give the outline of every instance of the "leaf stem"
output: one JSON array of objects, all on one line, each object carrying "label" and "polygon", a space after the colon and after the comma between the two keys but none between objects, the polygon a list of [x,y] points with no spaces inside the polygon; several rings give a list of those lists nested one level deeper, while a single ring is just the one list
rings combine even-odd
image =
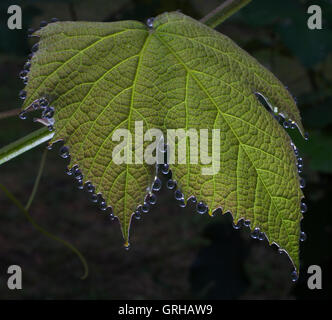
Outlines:
[{"label": "leaf stem", "polygon": [[13,109],[6,111],[0,112],[0,120],[3,119],[9,118],[10,117],[17,116],[21,110],[21,108],[16,108],[18,109]]},{"label": "leaf stem", "polygon": [[201,19],[200,22],[203,23],[212,28],[214,28],[220,24],[229,17],[238,11],[243,7],[248,4],[252,0],[226,0],[219,6]]},{"label": "leaf stem", "polygon": [[36,179],[34,184],[33,189],[30,196],[28,201],[25,207],[26,210],[28,211],[36,194],[39,184],[44,168],[46,160],[47,154],[48,149],[45,149],[43,153],[40,165]]},{"label": "leaf stem", "polygon": [[54,132],[50,132],[46,127],[37,130],[18,140],[0,149],[0,165],[4,163],[37,146],[49,140],[54,136]]},{"label": "leaf stem", "polygon": [[26,209],[16,197],[8,190],[1,184],[0,183],[0,188],[13,203],[22,211],[29,222],[39,231],[46,236],[64,245],[65,246],[77,255],[80,260],[82,264],[84,269],[84,273],[81,279],[85,279],[88,275],[88,267],[87,263],[85,259],[78,249],[68,242],[52,234],[45,230],[35,222]]}]

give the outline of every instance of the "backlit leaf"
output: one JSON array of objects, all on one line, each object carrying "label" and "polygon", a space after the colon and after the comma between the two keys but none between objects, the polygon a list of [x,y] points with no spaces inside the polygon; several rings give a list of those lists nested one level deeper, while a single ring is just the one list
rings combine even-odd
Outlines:
[{"label": "backlit leaf", "polygon": [[[155,166],[144,163],[116,165],[112,159],[112,151],[119,141],[112,141],[112,134],[119,128],[129,129],[134,136],[135,121],[142,121],[145,129],[160,128],[166,136],[166,129],[220,129],[220,171],[213,175],[202,175],[202,168],[209,165],[185,163],[171,165],[173,176],[186,199],[193,196],[207,204],[211,215],[216,208],[232,212],[235,224],[239,219],[250,220],[252,229],[257,228],[264,232],[270,243],[275,243],[288,253],[297,270],[300,262],[298,257],[301,213],[300,206],[303,195],[300,188],[296,157],[288,134],[258,100],[257,95],[263,97],[272,111],[294,121],[303,135],[303,129],[299,112],[292,97],[278,79],[227,37],[181,13],[165,13],[155,19],[151,28],[140,22],[128,21],[105,23],[83,22],[54,22],[34,33],[40,38],[38,51],[33,56],[26,89],[27,95],[23,108],[29,108],[33,102],[42,97],[46,97],[55,109],[55,135],[52,141],[64,140],[70,151],[71,159],[70,166],[78,165],[86,181],[90,181],[113,209],[120,222],[124,239],[128,242],[130,222],[133,213],[151,188],[156,172]],[[128,149],[127,157],[134,159],[135,153]],[[189,156],[189,144],[187,140],[187,157]],[[145,142],[144,147],[151,143]]]}]

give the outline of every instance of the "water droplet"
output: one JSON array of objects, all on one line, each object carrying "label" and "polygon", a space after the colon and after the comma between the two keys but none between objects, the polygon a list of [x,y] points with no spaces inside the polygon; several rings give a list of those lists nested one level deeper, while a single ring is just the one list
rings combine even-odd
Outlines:
[{"label": "water droplet", "polygon": [[24,77],[26,78],[23,78],[23,83],[25,86],[28,82],[28,77]]},{"label": "water droplet", "polygon": [[28,35],[31,36],[34,32],[35,30],[33,28],[29,28],[27,31]]},{"label": "water droplet", "polygon": [[24,66],[24,70],[29,71],[31,66],[31,65],[30,61],[27,61]]},{"label": "water droplet", "polygon": [[31,54],[28,54],[28,58],[30,61],[33,57],[33,53],[29,53]]},{"label": "water droplet", "polygon": [[109,214],[109,217],[112,221],[116,219],[115,218],[112,207],[108,206],[110,207],[107,207],[107,210]]},{"label": "water droplet", "polygon": [[309,140],[309,135],[307,131],[304,135],[304,139],[307,140]]},{"label": "water droplet", "polygon": [[140,220],[141,218],[141,212],[138,210],[136,210],[134,214],[135,219]]},{"label": "water droplet", "polygon": [[290,127],[292,130],[296,128],[296,125],[294,121],[292,121],[290,125]]},{"label": "water droplet", "polygon": [[183,194],[180,190],[176,190],[174,194],[176,200],[180,200],[179,201],[183,199],[184,198]]},{"label": "water droplet", "polygon": [[70,176],[73,175],[73,171],[71,169],[67,168],[66,170],[66,174]]},{"label": "water droplet", "polygon": [[60,156],[65,159],[69,157],[69,148],[65,146],[62,146],[59,151]]},{"label": "water droplet", "polygon": [[251,233],[251,237],[254,239],[258,239],[260,231],[259,228],[255,228],[253,232]]},{"label": "water droplet", "polygon": [[19,118],[23,120],[25,120],[27,118],[26,113],[25,111],[21,111],[19,114]]},{"label": "water droplet", "polygon": [[47,24],[47,21],[44,21],[44,20],[40,22],[40,27],[42,28],[46,26],[47,26],[48,22]]},{"label": "water droplet", "polygon": [[237,222],[237,223],[236,225],[233,220],[232,225],[232,226],[235,230],[239,230],[241,227],[241,220]]},{"label": "water droplet", "polygon": [[31,50],[33,53],[37,52],[39,47],[39,45],[40,44],[36,43],[32,46]]},{"label": "water droplet", "polygon": [[307,236],[305,232],[301,231],[300,234],[300,241],[303,242],[307,239]]},{"label": "water droplet", "polygon": [[24,80],[28,74],[28,71],[27,70],[24,70],[20,71],[19,75],[20,79]]},{"label": "water droplet", "polygon": [[52,144],[48,144],[50,145],[47,145],[46,149],[47,147],[47,150],[52,150],[53,149],[53,145]]},{"label": "water droplet", "polygon": [[170,179],[167,181],[167,188],[171,190],[175,188],[176,184],[176,182],[174,180]]},{"label": "water droplet", "polygon": [[49,124],[54,125],[55,121],[53,118],[48,118],[46,119]]},{"label": "water droplet", "polygon": [[41,98],[40,100],[39,98],[39,103],[40,107],[45,108],[47,107],[49,103],[48,102],[46,98]]},{"label": "water droplet", "polygon": [[31,108],[34,108],[32,109],[37,110],[39,107],[39,103],[38,102],[34,102],[31,104]]},{"label": "water droplet", "polygon": [[197,208],[197,213],[201,214],[205,214],[208,210],[207,206],[202,202],[198,202],[200,203],[197,203],[196,210]]},{"label": "water droplet", "polygon": [[86,182],[85,184],[85,188],[87,192],[92,193],[94,193],[95,189],[95,188],[91,182]]},{"label": "water droplet", "polygon": [[298,168],[299,166],[302,167],[303,165],[303,159],[300,157],[298,158],[297,159]]},{"label": "water droplet", "polygon": [[284,253],[283,249],[280,249],[279,247],[278,252],[279,254],[283,254]]},{"label": "water droplet", "polygon": [[100,210],[105,211],[106,211],[107,207],[106,201],[104,200],[102,200],[99,204],[99,206]]},{"label": "water droplet", "polygon": [[167,175],[169,172],[169,164],[163,164],[161,168],[162,174]]},{"label": "water droplet", "polygon": [[54,108],[52,107],[47,107],[44,111],[43,110],[42,117],[47,118],[52,118],[54,115]]},{"label": "water droplet", "polygon": [[143,213],[148,213],[150,209],[150,207],[148,203],[146,202],[142,205],[141,209]]},{"label": "water droplet", "polygon": [[180,204],[178,205],[182,208],[186,207],[186,203],[185,203],[184,199],[181,199],[178,204]]},{"label": "water droplet", "polygon": [[303,201],[301,204],[301,213],[306,213],[307,211],[307,206]]},{"label": "water droplet", "polygon": [[299,154],[298,148],[297,150],[295,147],[294,152],[297,157]]},{"label": "water droplet", "polygon": [[160,179],[158,178],[156,178],[153,184],[152,189],[154,191],[159,191],[161,189],[162,183]]},{"label": "water droplet", "polygon": [[305,188],[306,182],[305,184],[305,180],[306,179],[302,178],[300,180],[300,188],[303,188],[301,189]]},{"label": "water droplet", "polygon": [[78,180],[77,184],[77,188],[81,190],[84,188],[82,180]]},{"label": "water droplet", "polygon": [[155,194],[152,193],[148,195],[147,202],[152,205],[156,204],[157,200],[157,198]]},{"label": "water droplet", "polygon": [[298,275],[296,271],[294,270],[291,274],[291,279],[294,283],[295,282],[298,280]]},{"label": "water droplet", "polygon": [[48,129],[49,131],[53,131],[54,129],[55,128],[51,125],[48,125]]},{"label": "water droplet", "polygon": [[265,239],[265,234],[262,232],[260,232],[258,238],[260,241],[266,240]]},{"label": "water droplet", "polygon": [[26,99],[27,94],[26,91],[22,90],[19,92],[19,98],[23,100]]},{"label": "water droplet", "polygon": [[127,250],[127,252],[130,248],[130,244],[127,242],[123,244],[125,245],[124,246],[125,250]]},{"label": "water droplet", "polygon": [[197,201],[196,197],[195,196],[191,196],[189,199],[192,203],[196,203]]},{"label": "water droplet", "polygon": [[153,26],[154,18],[152,17],[150,18],[148,18],[146,22],[146,23],[149,28],[153,28]]},{"label": "water droplet", "polygon": [[288,121],[284,121],[283,126],[286,130],[287,129],[291,126],[290,125]]},{"label": "water droplet", "polygon": [[51,19],[51,23],[54,23],[59,21],[59,19],[54,17],[54,18]]},{"label": "water droplet", "polygon": [[90,201],[94,202],[92,203],[97,203],[98,199],[98,198],[97,194],[93,193],[91,193],[89,197]]},{"label": "water droplet", "polygon": [[246,227],[250,227],[250,220],[245,220],[243,223],[244,226]]},{"label": "water droplet", "polygon": [[83,180],[83,176],[81,172],[77,166],[73,169],[73,171],[74,177],[78,180]]}]

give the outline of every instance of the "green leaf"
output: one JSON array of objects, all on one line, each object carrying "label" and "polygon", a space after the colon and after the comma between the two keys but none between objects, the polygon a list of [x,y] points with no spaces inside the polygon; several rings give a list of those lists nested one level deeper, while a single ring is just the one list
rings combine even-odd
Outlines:
[{"label": "green leaf", "polygon": [[[33,56],[24,108],[28,108],[37,98],[46,97],[55,109],[55,134],[52,143],[62,139],[70,149],[71,166],[77,164],[84,175],[84,181],[91,181],[114,211],[120,222],[124,238],[128,242],[130,220],[138,204],[142,203],[155,177],[155,166],[144,163],[116,165],[112,159],[112,151],[119,142],[112,141],[112,133],[119,128],[129,129],[134,135],[135,121],[143,121],[144,129],[159,128],[166,135],[166,129],[220,129],[220,171],[213,175],[201,175],[202,164],[175,164],[171,166],[173,176],[186,199],[193,196],[207,204],[211,215],[218,208],[231,212],[236,223],[241,218],[251,221],[251,228],[259,227],[266,235],[270,244],[275,243],[287,252],[297,270],[299,265],[300,203],[303,195],[300,189],[295,157],[289,136],[259,101],[255,93],[263,97],[273,111],[295,122],[303,135],[303,129],[299,112],[291,95],[273,75],[227,37],[191,18],[180,13],[166,13],[155,18],[152,29],[140,22],[128,21],[105,23],[79,22],[59,22],[50,24],[35,33],[40,37],[38,52]],[[128,149],[127,158],[135,155]],[[190,148],[186,142],[188,157]]]}]

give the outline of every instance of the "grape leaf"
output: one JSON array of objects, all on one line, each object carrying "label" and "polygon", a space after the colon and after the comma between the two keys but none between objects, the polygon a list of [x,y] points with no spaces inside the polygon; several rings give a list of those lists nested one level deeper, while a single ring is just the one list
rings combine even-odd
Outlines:
[{"label": "grape leaf", "polygon": [[[302,192],[300,186],[297,162],[289,135],[273,117],[273,113],[282,115],[297,125],[303,135],[303,129],[298,109],[291,95],[276,77],[227,37],[193,19],[178,12],[161,14],[153,20],[153,26],[134,21],[126,21],[106,23],[84,22],[60,22],[52,23],[34,33],[41,38],[32,58],[23,110],[27,109],[42,97],[46,97],[55,109],[54,120],[55,135],[51,143],[61,140],[69,147],[71,157],[70,166],[78,165],[83,175],[83,181],[93,183],[96,193],[100,193],[119,219],[123,235],[127,246],[129,239],[130,220],[138,205],[142,203],[153,182],[156,172],[155,166],[143,162],[139,164],[115,164],[112,158],[112,151],[119,142],[112,140],[112,134],[119,128],[129,129],[134,135],[135,121],[142,121],[145,130],[152,128],[161,129],[166,136],[166,129],[220,129],[220,171],[212,175],[202,175],[203,164],[177,163],[171,165],[173,178],[187,199],[193,195],[208,206],[210,216],[218,208],[232,213],[235,223],[242,219],[251,221],[251,229],[258,228],[266,235],[270,244],[274,243],[287,252],[297,271],[299,266],[299,246]],[[263,97],[273,112],[268,112],[258,100],[257,95]],[[128,148],[125,156],[129,159],[135,157],[134,151]],[[189,148],[187,139],[186,145],[188,158]],[[151,142],[144,142],[144,148]]]}]

